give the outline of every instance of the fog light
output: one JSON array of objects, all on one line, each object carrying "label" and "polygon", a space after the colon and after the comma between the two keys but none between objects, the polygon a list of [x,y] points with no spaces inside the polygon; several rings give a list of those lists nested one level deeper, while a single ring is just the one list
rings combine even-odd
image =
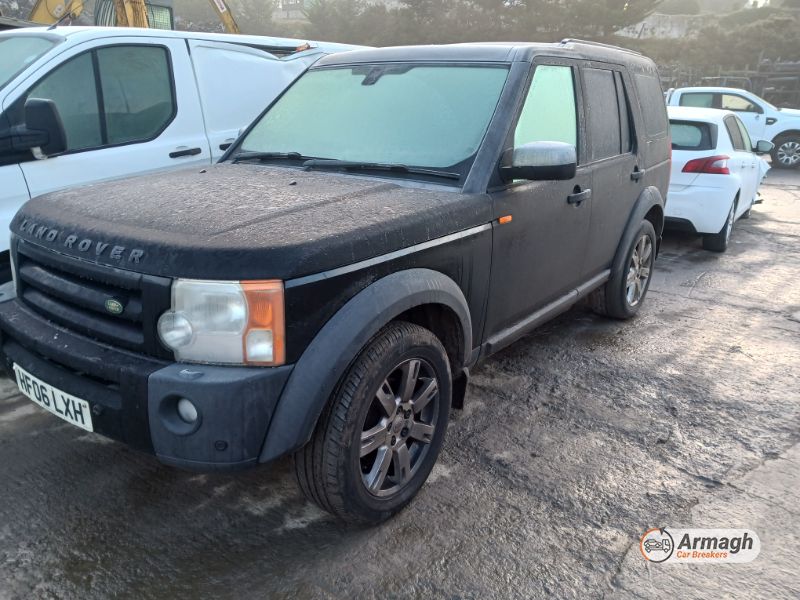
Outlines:
[{"label": "fog light", "polygon": [[185,398],[181,398],[177,404],[177,410],[180,417],[183,421],[189,424],[192,424],[196,422],[198,418],[198,411],[194,404],[189,400]]}]

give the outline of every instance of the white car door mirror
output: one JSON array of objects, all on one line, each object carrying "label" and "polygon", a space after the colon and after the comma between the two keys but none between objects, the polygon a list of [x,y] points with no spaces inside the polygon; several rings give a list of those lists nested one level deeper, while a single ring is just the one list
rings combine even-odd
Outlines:
[{"label": "white car door mirror", "polygon": [[767,140],[758,140],[753,150],[757,154],[767,154],[771,152],[774,147],[773,143]]}]

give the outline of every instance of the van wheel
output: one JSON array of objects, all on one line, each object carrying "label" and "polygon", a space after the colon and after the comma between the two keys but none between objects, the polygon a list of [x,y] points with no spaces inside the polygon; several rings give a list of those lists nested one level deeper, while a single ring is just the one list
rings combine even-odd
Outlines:
[{"label": "van wheel", "polygon": [[328,512],[350,523],[373,524],[386,520],[406,506],[424,484],[439,454],[447,425],[452,392],[452,378],[447,354],[438,338],[427,329],[405,322],[393,322],[381,330],[363,350],[343,377],[318,423],[310,442],[295,454],[294,463],[298,482],[306,497]]},{"label": "van wheel", "polygon": [[625,254],[621,265],[614,265],[616,273],[606,284],[591,294],[589,298],[589,305],[597,313],[614,318],[625,319],[633,317],[639,310],[644,301],[651,279],[655,259],[656,243],[655,229],[650,221],[645,220],[641,224],[630,246]]},{"label": "van wheel", "polygon": [[726,220],[720,232],[713,234],[707,234],[702,237],[703,248],[710,251],[719,252],[725,252],[728,246],[734,226],[736,202],[734,201],[731,206]]},{"label": "van wheel", "polygon": [[796,134],[791,134],[780,136],[774,140],[774,147],[771,152],[772,162],[773,167],[784,169],[790,169],[800,167],[800,135]]}]

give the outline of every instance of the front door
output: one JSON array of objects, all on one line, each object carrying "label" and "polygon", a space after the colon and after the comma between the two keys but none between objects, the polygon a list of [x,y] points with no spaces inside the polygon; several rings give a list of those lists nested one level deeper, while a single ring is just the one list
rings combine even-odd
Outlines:
[{"label": "front door", "polygon": [[763,140],[766,126],[766,120],[763,109],[761,106],[747,98],[738,94],[726,93],[721,93],[719,109],[735,111],[747,129],[750,137],[753,141]]},{"label": "front door", "polygon": [[52,99],[58,108],[67,136],[67,150],[64,154],[44,160],[30,159],[20,163],[32,196],[83,184],[161,170],[210,163],[211,159],[189,56],[183,40],[147,38],[146,45],[138,38],[118,38],[114,45],[79,50],[54,69],[34,74],[27,90],[7,108],[9,118],[16,123],[24,122],[24,104],[28,97]]},{"label": "front door", "polygon": [[[494,223],[492,272],[485,338],[490,338],[522,322],[536,311],[574,289],[584,278],[583,266],[589,230],[592,200],[588,198],[579,203],[574,202],[575,195],[592,189],[592,169],[579,165],[575,179],[562,181],[516,181],[493,193],[495,219]],[[555,141],[568,143],[580,148],[578,90],[575,66],[569,61],[553,61],[553,64],[536,64],[527,95],[518,119],[509,148],[536,141]]]}]

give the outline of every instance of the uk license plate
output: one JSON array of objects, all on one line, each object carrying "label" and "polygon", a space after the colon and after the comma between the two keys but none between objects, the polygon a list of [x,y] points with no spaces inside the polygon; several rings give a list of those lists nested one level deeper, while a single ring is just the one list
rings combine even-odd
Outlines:
[{"label": "uk license plate", "polygon": [[13,367],[15,371],[19,391],[40,406],[66,421],[87,431],[93,431],[93,427],[89,403],[73,396],[43,381],[27,372],[15,363]]}]

